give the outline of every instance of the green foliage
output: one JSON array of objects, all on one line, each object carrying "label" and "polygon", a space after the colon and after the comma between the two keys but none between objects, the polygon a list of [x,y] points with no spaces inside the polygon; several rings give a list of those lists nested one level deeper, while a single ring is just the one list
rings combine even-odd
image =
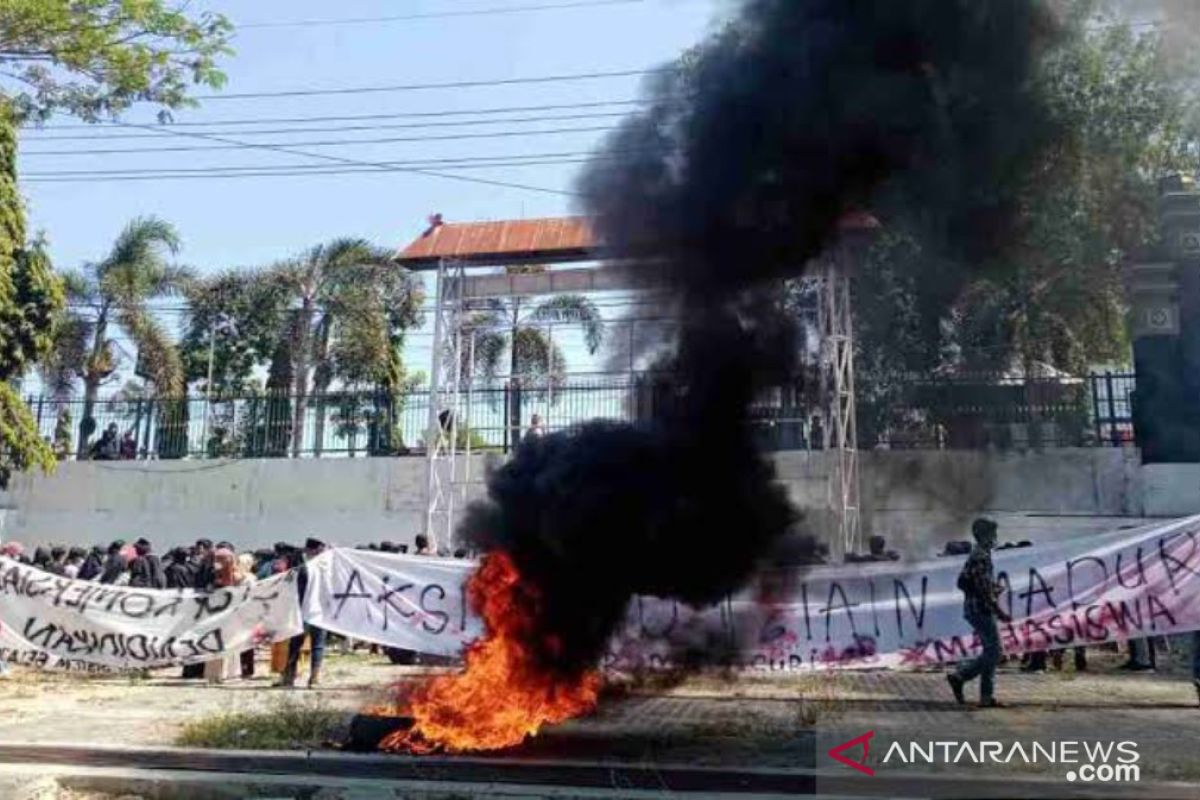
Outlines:
[{"label": "green foliage", "polygon": [[217,714],[189,722],[184,726],[175,743],[179,746],[219,749],[286,750],[324,747],[347,723],[347,714],[330,708],[319,701],[299,702],[284,698],[267,711],[234,712]]},{"label": "green foliage", "polygon": [[[461,373],[466,378],[470,372],[470,340],[474,339],[474,375],[493,382],[506,368],[509,374],[527,384],[561,383],[566,367],[565,357],[560,346],[551,338],[548,326],[557,322],[581,326],[589,352],[594,353],[602,343],[605,331],[602,315],[593,302],[584,295],[567,294],[552,297],[539,303],[532,303],[526,298],[516,297],[508,300],[490,299],[476,302],[466,315],[462,324]],[[454,359],[452,350],[445,357]]]},{"label": "green foliage", "polygon": [[1066,35],[1040,66],[1036,85],[1047,101],[1056,131],[1054,150],[1046,154],[1030,183],[1008,187],[1020,198],[1020,221],[1004,257],[983,265],[954,263],[941,257],[940,241],[915,219],[884,219],[885,231],[869,252],[855,280],[857,378],[863,430],[904,424],[895,408],[907,375],[984,370],[1035,375],[1050,368],[1079,373],[1096,363],[1126,362],[1129,357],[1122,264],[1157,236],[1157,180],[1166,173],[1195,171],[1200,162],[1194,125],[1196,105],[1187,83],[1171,68],[1160,30],[1135,31],[1112,18],[1095,14],[1095,2],[1073,2]]},{"label": "green foliage", "polygon": [[0,487],[6,486],[12,472],[38,467],[48,471],[54,466],[53,452],[41,439],[34,420],[10,382],[21,377],[36,359],[46,353],[51,343],[52,319],[65,303],[62,286],[52,273],[48,258],[41,243],[26,245],[24,211],[16,184],[16,123],[9,104],[0,97]]},{"label": "green foliage", "polygon": [[289,318],[289,305],[293,298],[288,285],[276,272],[246,269],[227,271],[198,280],[185,290],[188,313],[179,347],[187,383],[207,392],[210,351],[212,356],[213,396],[244,394],[257,386],[253,374],[257,367],[270,361]]},{"label": "green foliage", "polygon": [[55,458],[50,446],[40,438],[35,421],[29,410],[10,383],[0,381],[0,488],[6,488],[13,473],[38,468],[46,472],[52,471],[55,465]]},{"label": "green foliage", "polygon": [[[84,454],[88,438],[94,430],[93,410],[101,385],[112,377],[120,366],[120,351],[109,330],[121,327],[137,347],[136,375],[148,383],[156,397],[180,397],[184,390],[184,372],[179,353],[163,323],[149,310],[150,299],[172,296],[185,290],[194,278],[189,269],[172,264],[169,259],[180,249],[180,237],[172,225],[153,216],[134,219],[123,229],[104,258],[63,276],[67,292],[75,306],[58,315],[52,349],[39,365],[43,382],[60,397],[71,396],[78,380],[84,385],[84,405],[80,428],[79,454]],[[176,413],[163,421],[176,430]]]},{"label": "green foliage", "polygon": [[0,6],[0,72],[5,78],[16,113],[24,118],[45,119],[58,110],[90,121],[117,114],[137,101],[161,105],[164,119],[170,110],[195,105],[188,92],[196,85],[220,88],[226,79],[216,65],[219,58],[233,52],[228,48],[233,26],[222,16],[208,12],[189,15],[186,3],[176,7],[160,0],[6,0]]},{"label": "green foliage", "polygon": [[[422,288],[414,276],[390,263],[389,253],[361,239],[341,238],[311,248],[297,257],[267,268],[229,272],[193,286],[188,294],[189,316],[182,346],[188,381],[206,382],[211,348],[215,392],[245,392],[255,369],[268,364],[267,395],[238,435],[258,455],[286,456],[289,442],[296,449],[304,436],[304,420],[309,394],[326,394],[336,382],[349,389],[375,389],[395,399],[407,381],[401,354],[407,330],[421,323]],[[357,409],[346,409],[345,419],[339,422],[347,435],[365,423]],[[371,441],[388,450],[398,447],[394,435],[371,434]],[[324,437],[325,414],[318,414],[314,439],[320,444]],[[371,426],[388,426],[377,414]]]}]

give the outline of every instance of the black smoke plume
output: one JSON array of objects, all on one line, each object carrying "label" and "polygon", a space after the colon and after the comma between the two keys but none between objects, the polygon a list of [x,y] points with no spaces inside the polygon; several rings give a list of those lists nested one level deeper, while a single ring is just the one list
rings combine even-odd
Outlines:
[{"label": "black smoke plume", "polygon": [[749,0],[724,30],[654,79],[647,110],[624,123],[580,181],[586,210],[615,256],[666,275],[672,312],[680,321],[670,362],[675,388],[671,402],[644,425],[592,424],[524,446],[489,479],[489,502],[470,509],[463,534],[480,549],[508,551],[536,594],[532,646],[547,667],[572,672],[595,664],[633,595],[648,594],[704,605],[739,587],[798,515],[752,440],[747,408],[764,387],[780,385],[796,374],[796,330],[780,287],[834,242],[843,214],[868,210],[887,224],[888,214],[902,212],[937,234],[947,249],[985,266],[1011,236],[1016,216],[1011,196],[993,187],[1014,185],[1053,138],[1030,78],[1040,50],[1053,34],[1051,19],[1034,0]]}]

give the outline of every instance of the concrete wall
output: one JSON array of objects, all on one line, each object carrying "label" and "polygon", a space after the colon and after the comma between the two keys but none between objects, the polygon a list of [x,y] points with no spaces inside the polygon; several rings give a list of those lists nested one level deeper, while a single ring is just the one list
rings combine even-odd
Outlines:
[{"label": "concrete wall", "polygon": [[[85,544],[148,536],[161,551],[169,546],[194,542],[197,538],[227,539],[243,547],[268,546],[277,541],[300,541],[308,535],[319,535],[330,541],[348,545],[385,540],[408,542],[423,528],[426,472],[422,458],[362,458],[358,459],[273,459],[218,461],[64,462],[52,476],[24,475],[15,477],[8,492],[0,495],[0,507],[7,508],[0,537],[19,541]],[[481,480],[486,466],[482,457],[473,457],[471,475]],[[472,498],[482,492],[482,483],[471,484]]]},{"label": "concrete wall", "polygon": [[[0,501],[0,538],[34,542],[92,543],[147,535],[160,549],[200,538],[228,539],[246,547],[269,545],[278,540],[298,541],[311,533],[344,545],[388,539],[407,543],[423,527],[425,463],[421,458],[364,458],[360,459],[64,463],[53,476],[18,475]],[[881,533],[911,556],[927,555],[950,538],[963,538],[971,518],[983,512],[1000,519],[1003,538],[1042,540],[1136,524],[1143,515],[1174,515],[1200,511],[1200,465],[1141,468],[1137,452],[1130,448],[1088,448],[1019,453],[951,451],[868,451],[860,454],[863,534]],[[827,532],[828,517],[819,510],[826,502],[827,452],[787,452],[775,456],[780,477],[814,529]],[[480,496],[486,459],[476,456],[471,466],[470,498]]]},{"label": "concrete wall", "polygon": [[[968,538],[969,521],[982,513],[999,520],[1002,540],[1038,540],[1083,534],[1139,524],[1145,514],[1140,456],[1133,448],[1064,448],[1039,452],[927,451],[864,451],[859,454],[861,516],[864,536],[883,534],[895,547],[914,556],[933,555],[947,540]],[[825,501],[829,452],[790,452],[777,455],[778,472],[801,508],[819,508]],[[813,527],[828,535],[828,521],[819,513],[811,513]]]}]

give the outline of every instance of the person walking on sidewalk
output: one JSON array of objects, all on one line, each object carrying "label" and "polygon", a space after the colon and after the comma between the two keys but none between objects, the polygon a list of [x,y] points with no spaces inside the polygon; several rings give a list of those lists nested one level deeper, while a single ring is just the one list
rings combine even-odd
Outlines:
[{"label": "person walking on sidewalk", "polygon": [[973,522],[971,531],[976,542],[958,578],[957,585],[964,595],[964,616],[982,644],[982,651],[973,659],[961,663],[947,678],[956,700],[960,705],[965,702],[963,690],[965,683],[976,677],[980,678],[980,707],[998,707],[994,694],[994,678],[1001,651],[997,621],[1010,622],[1011,618],[997,603],[1001,588],[996,584],[991,555],[997,541],[997,525],[992,519],[980,518]]}]

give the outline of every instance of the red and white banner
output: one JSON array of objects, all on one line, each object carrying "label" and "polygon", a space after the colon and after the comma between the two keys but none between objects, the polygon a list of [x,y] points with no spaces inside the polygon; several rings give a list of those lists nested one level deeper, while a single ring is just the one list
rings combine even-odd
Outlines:
[{"label": "red and white banner", "polygon": [[[68,668],[143,668],[207,660],[298,633],[301,620],[353,638],[431,654],[455,655],[482,631],[480,623],[467,607],[464,588],[474,562],[336,548],[308,562],[308,589],[301,609],[292,572],[248,586],[205,593],[129,589],[61,578],[0,558],[0,658],[21,663]],[[962,594],[955,586],[964,557],[950,557],[921,562],[893,562],[815,567],[761,576],[749,589],[706,609],[692,609],[668,600],[636,597],[604,660],[612,668],[668,666],[695,653],[718,654],[737,666],[762,669],[893,668],[946,664],[977,653],[981,647],[962,615]],[[1005,589],[999,600],[1014,620],[1000,625],[1001,643],[1009,654],[1200,630],[1200,516],[1181,520],[1032,547],[998,551],[994,556],[997,579]]]},{"label": "red and white banner", "polygon": [[[738,666],[767,669],[906,667],[949,663],[977,653],[981,647],[962,615],[962,595],[955,585],[965,557],[948,557],[920,562],[891,562],[815,567],[760,577],[751,588],[710,608],[698,610],[658,598],[637,598],[630,604],[626,624],[613,640],[605,663],[614,667],[667,665],[695,651],[723,653]],[[1009,654],[1200,630],[1200,516],[1138,528],[994,553],[997,581],[1005,588],[999,602],[1014,619],[1000,627],[1002,645]],[[474,565],[470,562],[336,549],[310,563],[310,587],[305,605],[305,620],[344,634],[397,647],[443,655],[454,654],[481,629],[465,606],[463,585]]]}]

